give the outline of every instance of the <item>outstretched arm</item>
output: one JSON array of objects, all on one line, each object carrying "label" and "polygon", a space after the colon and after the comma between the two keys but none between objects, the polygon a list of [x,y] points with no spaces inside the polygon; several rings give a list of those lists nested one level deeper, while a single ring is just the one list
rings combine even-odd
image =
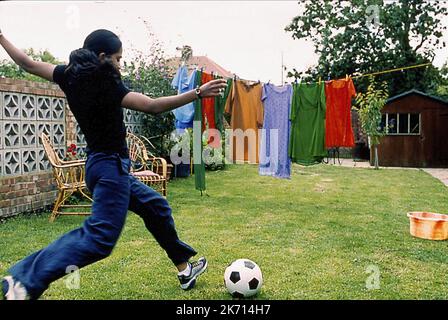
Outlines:
[{"label": "outstretched arm", "polygon": [[[151,114],[157,114],[172,110],[196,100],[198,97],[195,92],[195,89],[182,94],[157,98],[154,99],[142,94],[135,92],[130,92],[123,98],[122,103],[123,107]],[[207,82],[200,87],[202,98],[216,96],[220,94],[220,90],[224,90],[227,87],[226,80],[220,79]]]},{"label": "outstretched arm", "polygon": [[7,40],[0,30],[0,44],[5,50],[15,63],[25,70],[25,71],[53,82],[53,72],[56,66],[52,64],[33,60],[22,51],[14,46],[9,40]]}]

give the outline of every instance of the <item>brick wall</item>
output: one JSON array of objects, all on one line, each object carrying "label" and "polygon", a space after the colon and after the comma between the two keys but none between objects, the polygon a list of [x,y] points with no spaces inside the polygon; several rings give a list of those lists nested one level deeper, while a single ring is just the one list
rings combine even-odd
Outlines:
[{"label": "brick wall", "polygon": [[28,81],[3,78],[0,81],[0,178],[0,218],[10,217],[21,213],[39,211],[49,207],[53,204],[57,192],[50,165],[46,159],[39,137],[41,132],[53,133],[57,139],[56,144],[62,153],[66,143],[64,131],[65,127],[66,117],[70,117],[70,113],[67,108],[65,96],[58,86],[50,83],[39,83]]},{"label": "brick wall", "polygon": [[41,211],[46,208],[49,209],[52,205],[55,199],[57,193],[52,173],[42,173],[31,175],[25,175],[6,178],[4,177],[0,179],[0,219],[16,215],[20,213]]}]

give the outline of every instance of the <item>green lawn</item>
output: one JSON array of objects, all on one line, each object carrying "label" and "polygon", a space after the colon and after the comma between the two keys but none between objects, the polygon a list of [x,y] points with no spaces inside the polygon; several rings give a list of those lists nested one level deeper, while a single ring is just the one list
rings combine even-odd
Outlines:
[{"label": "green lawn", "polygon": [[[221,171],[207,173],[208,197],[194,190],[194,178],[178,179],[169,183],[169,197],[179,235],[209,260],[209,269],[199,280],[195,289],[185,293],[179,288],[174,267],[141,222],[140,218],[130,213],[123,233],[113,253],[109,258],[82,269],[80,290],[67,289],[63,278],[53,283],[41,299],[231,299],[223,284],[224,270],[230,262],[238,258],[248,258],[258,263],[263,272],[264,283],[258,299],[448,299],[448,249],[446,241],[432,241],[413,238],[409,233],[408,211],[426,210],[448,214],[448,188],[425,172],[417,170],[378,170],[322,165],[310,167],[293,166],[292,180],[284,180],[259,176],[256,165],[235,165]],[[79,226],[85,218],[64,216],[51,225],[46,215],[13,218],[0,225],[0,275],[5,274],[8,267],[16,261],[49,243],[63,233]],[[380,271],[380,289],[372,290],[366,289],[366,282],[372,274],[366,271],[372,266]]]}]

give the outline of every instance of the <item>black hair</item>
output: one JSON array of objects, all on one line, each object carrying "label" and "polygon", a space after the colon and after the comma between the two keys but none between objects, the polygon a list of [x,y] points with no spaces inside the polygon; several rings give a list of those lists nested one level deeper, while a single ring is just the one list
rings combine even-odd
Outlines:
[{"label": "black hair", "polygon": [[74,83],[80,81],[108,79],[115,79],[120,78],[119,72],[115,68],[111,62],[107,60],[103,63],[100,62],[99,55],[100,53],[104,53],[108,56],[118,52],[123,45],[117,35],[110,31],[102,29],[98,30],[94,31],[87,36],[84,42],[83,48],[78,49],[71,52],[69,60],[69,64],[66,70],[68,75],[69,83]]},{"label": "black hair", "polygon": [[98,55],[103,52],[107,55],[111,55],[119,51],[122,46],[122,44],[118,36],[114,33],[110,31],[103,29],[98,30],[94,31],[87,36],[84,42],[83,48],[92,51]]},{"label": "black hair", "polygon": [[65,71],[68,85],[78,93],[80,101],[84,105],[90,105],[93,101],[99,106],[105,108],[112,103],[114,89],[121,80],[120,74],[111,61],[107,59],[103,62],[100,61],[99,54],[104,52],[106,56],[111,55],[119,51],[121,47],[121,42],[115,34],[109,31],[101,29],[93,32],[85,39],[83,48],[78,49],[71,52],[68,65]]}]

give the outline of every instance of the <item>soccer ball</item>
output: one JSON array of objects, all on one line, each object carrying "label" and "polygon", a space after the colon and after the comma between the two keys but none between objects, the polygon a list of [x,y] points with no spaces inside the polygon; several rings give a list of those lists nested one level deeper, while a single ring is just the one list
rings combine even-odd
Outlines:
[{"label": "soccer ball", "polygon": [[256,263],[248,259],[238,259],[231,263],[226,269],[224,275],[224,280],[226,288],[233,297],[242,298],[250,297],[256,295],[260,291],[263,281],[261,269],[259,267]]}]

